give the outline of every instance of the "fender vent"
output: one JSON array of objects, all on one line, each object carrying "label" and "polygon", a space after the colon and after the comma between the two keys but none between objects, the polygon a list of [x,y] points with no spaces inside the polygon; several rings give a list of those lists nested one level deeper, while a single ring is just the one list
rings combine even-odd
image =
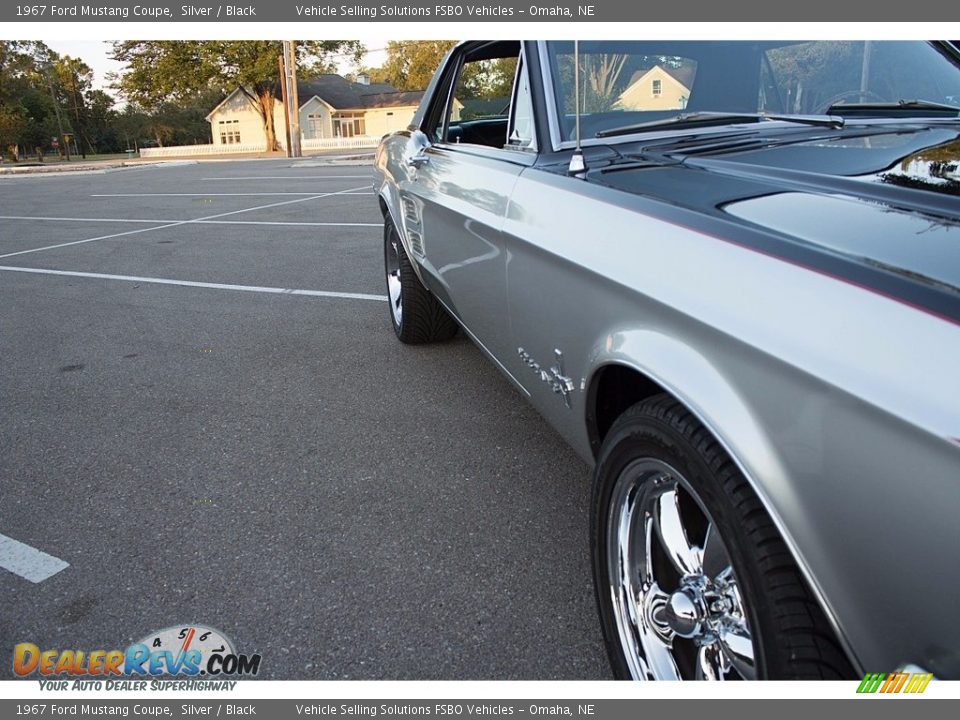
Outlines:
[{"label": "fender vent", "polygon": [[419,225],[419,213],[417,205],[414,200],[408,197],[403,197],[403,208],[405,221],[409,224],[414,224]]},{"label": "fender vent", "polygon": [[408,238],[411,249],[415,254],[421,257],[424,255],[422,236],[418,232],[408,229]]}]

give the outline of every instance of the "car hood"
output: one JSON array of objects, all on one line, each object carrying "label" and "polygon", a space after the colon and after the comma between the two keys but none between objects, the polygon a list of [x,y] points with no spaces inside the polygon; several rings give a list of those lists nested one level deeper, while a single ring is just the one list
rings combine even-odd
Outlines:
[{"label": "car hood", "polygon": [[[788,242],[954,296],[950,305],[960,305],[960,122],[918,125],[869,126],[838,132],[795,133],[791,136],[759,137],[743,134],[721,148],[717,143],[660,149],[658,163],[647,160],[627,164],[628,150],[607,166],[597,162],[587,176],[587,180],[721,219],[725,238],[736,240],[743,232],[764,234],[774,252]],[[764,251],[763,241],[754,240],[753,245]]]}]

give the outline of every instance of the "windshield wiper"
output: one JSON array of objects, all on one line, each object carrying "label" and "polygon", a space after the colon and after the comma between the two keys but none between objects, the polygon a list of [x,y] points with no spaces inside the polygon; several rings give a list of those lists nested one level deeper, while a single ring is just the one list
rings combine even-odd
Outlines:
[{"label": "windshield wiper", "polygon": [[788,115],[761,113],[695,112],[673,116],[669,118],[608,129],[597,132],[595,137],[601,138],[629,134],[651,129],[674,128],[703,127],[741,123],[773,121],[781,121],[821,127],[842,128],[844,124],[843,118],[826,115]]},{"label": "windshield wiper", "polygon": [[960,107],[926,100],[901,100],[893,102],[836,103],[830,106],[826,112],[830,114],[853,116],[900,116],[906,114],[927,114],[932,113],[938,116],[955,116],[960,115]]}]

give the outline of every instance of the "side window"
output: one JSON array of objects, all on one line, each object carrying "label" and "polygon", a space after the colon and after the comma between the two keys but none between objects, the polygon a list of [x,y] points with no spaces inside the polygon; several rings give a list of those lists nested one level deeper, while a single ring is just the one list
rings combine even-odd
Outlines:
[{"label": "side window", "polygon": [[529,150],[536,150],[534,130],[534,121],[529,79],[522,62],[518,63],[508,137],[508,147]]},{"label": "side window", "polygon": [[486,44],[465,54],[457,69],[444,111],[431,118],[431,125],[427,133],[436,143],[464,144],[503,148],[508,146],[508,123],[521,43],[504,41]]}]

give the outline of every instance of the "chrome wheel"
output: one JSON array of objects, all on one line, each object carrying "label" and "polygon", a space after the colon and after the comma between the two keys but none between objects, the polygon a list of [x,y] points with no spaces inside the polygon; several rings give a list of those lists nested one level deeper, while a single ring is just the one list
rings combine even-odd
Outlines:
[{"label": "chrome wheel", "polygon": [[754,644],[739,586],[726,546],[703,502],[680,472],[657,458],[637,458],[625,466],[617,478],[611,494],[607,522],[607,575],[616,629],[629,672],[634,679],[753,679],[757,677]]},{"label": "chrome wheel", "polygon": [[403,298],[400,267],[400,241],[395,232],[391,232],[385,241],[385,263],[386,279],[391,315],[394,325],[398,328],[402,326],[403,306]]}]

